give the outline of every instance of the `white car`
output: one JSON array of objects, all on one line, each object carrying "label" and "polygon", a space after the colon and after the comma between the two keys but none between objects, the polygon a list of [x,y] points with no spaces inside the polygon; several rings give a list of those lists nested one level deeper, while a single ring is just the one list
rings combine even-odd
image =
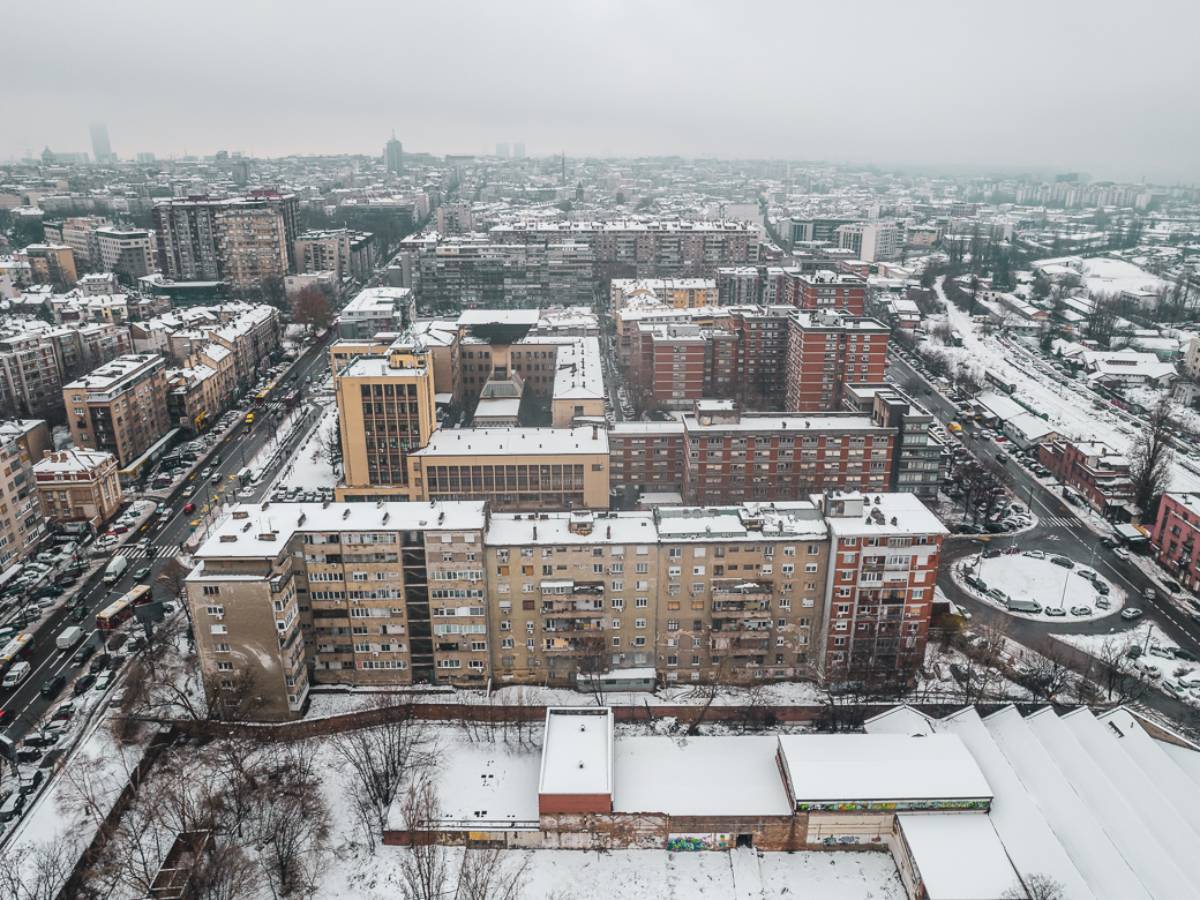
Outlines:
[{"label": "white car", "polygon": [[1123,547],[1118,547],[1113,550],[1114,555],[1118,558],[1124,561],[1130,560],[1131,555],[1127,549]]},{"label": "white car", "polygon": [[1043,551],[1037,550],[1026,550],[1023,555],[1032,559],[1045,559],[1046,555]]}]

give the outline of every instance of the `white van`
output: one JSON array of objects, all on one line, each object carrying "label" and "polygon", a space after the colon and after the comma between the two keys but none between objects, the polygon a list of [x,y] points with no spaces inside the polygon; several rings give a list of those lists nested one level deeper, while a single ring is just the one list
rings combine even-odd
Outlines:
[{"label": "white van", "polygon": [[26,661],[18,661],[11,666],[4,676],[3,680],[0,684],[4,689],[11,689],[15,687],[28,676],[32,668],[30,663]]}]

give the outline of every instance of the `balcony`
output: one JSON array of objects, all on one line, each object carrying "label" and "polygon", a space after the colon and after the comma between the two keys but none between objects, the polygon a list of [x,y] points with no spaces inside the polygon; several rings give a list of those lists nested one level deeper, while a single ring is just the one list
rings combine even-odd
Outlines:
[{"label": "balcony", "polygon": [[603,639],[597,635],[582,637],[557,637],[545,639],[543,643],[543,651],[552,654],[583,653],[595,653],[602,654],[605,650]]},{"label": "balcony", "polygon": [[576,599],[564,598],[547,601],[544,598],[540,609],[542,614],[568,615],[588,615],[603,610],[603,599]]},{"label": "balcony", "polygon": [[543,620],[543,631],[550,633],[579,632],[599,632],[603,630],[603,619],[598,617],[592,618],[566,619],[549,619]]},{"label": "balcony", "polygon": [[716,633],[768,631],[771,626],[771,618],[763,616],[763,612],[750,613],[758,617],[741,619],[739,618],[716,620],[717,614],[714,613],[714,622],[712,630]]}]

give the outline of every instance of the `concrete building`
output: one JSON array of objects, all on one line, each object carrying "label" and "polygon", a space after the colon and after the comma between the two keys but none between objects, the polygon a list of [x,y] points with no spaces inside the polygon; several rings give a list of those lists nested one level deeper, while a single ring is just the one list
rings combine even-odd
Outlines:
[{"label": "concrete building", "polygon": [[0,573],[27,558],[45,533],[45,521],[38,499],[33,470],[34,462],[51,447],[51,437],[46,422],[40,420],[14,419],[0,422]]},{"label": "concrete building", "polygon": [[293,254],[282,213],[271,206],[254,204],[227,204],[218,210],[215,217],[218,240],[218,254],[222,277],[234,291],[248,292],[257,289],[268,279],[281,279],[289,272],[289,257]]},{"label": "concrete building", "polygon": [[105,271],[117,274],[130,284],[136,284],[138,279],[157,271],[155,240],[153,232],[147,229],[120,228],[106,226],[97,228],[95,232],[100,267]]},{"label": "concrete building", "polygon": [[[935,519],[913,497],[853,494],[787,503],[713,507],[664,507],[652,512],[545,511],[536,514],[490,512],[486,503],[443,501],[238,506],[214,527],[194,554],[198,565],[187,579],[187,593],[209,700],[252,700],[256,719],[287,719],[300,713],[311,682],[349,685],[425,683],[479,685],[487,682],[571,685],[608,673],[647,668],[664,682],[752,682],[832,674],[844,680],[846,659],[870,658],[877,670],[890,658],[902,679],[923,649],[941,534]],[[911,562],[902,588],[894,578],[901,556]],[[878,554],[886,580],[882,594],[875,577]],[[853,646],[835,640],[847,634],[856,638]],[[854,611],[841,609],[847,596]]]},{"label": "concrete building", "polygon": [[117,157],[112,151],[106,124],[101,122],[91,124],[89,128],[95,161],[101,164],[116,162]]},{"label": "concrete building", "polygon": [[122,492],[119,480],[117,460],[110,452],[72,448],[49,452],[32,467],[43,514],[54,523],[85,522],[94,530],[98,530],[116,514],[122,501]]},{"label": "concrete building", "polygon": [[385,145],[383,156],[384,163],[388,172],[393,173],[398,173],[402,172],[404,168],[402,143],[393,136]]},{"label": "concrete building", "polygon": [[66,218],[56,222],[45,222],[43,226],[46,242],[67,245],[73,250],[75,263],[97,267],[103,265],[98,245],[97,230],[104,227],[111,227],[112,223],[108,218],[101,216],[79,216]]},{"label": "concrete building", "polygon": [[655,302],[677,309],[718,306],[718,282],[710,278],[642,278],[638,279],[612,279],[610,286],[610,297],[612,309],[620,309],[633,303]]},{"label": "concrete building", "polygon": [[1076,492],[1094,509],[1108,518],[1127,522],[1132,514],[1133,485],[1128,458],[1102,442],[1071,441],[1064,438],[1055,438],[1038,445],[1039,460],[1064,486]]},{"label": "concrete building", "polygon": [[893,384],[847,384],[844,405],[848,411],[869,413],[876,424],[896,430],[896,444],[892,457],[892,466],[888,486],[888,490],[912,493],[924,499],[936,499],[939,487],[942,467],[942,445],[931,438],[930,429],[935,420],[932,414]]},{"label": "concrete building", "polygon": [[717,298],[717,305],[725,306],[758,304],[761,300],[761,280],[758,268],[748,266],[739,267],[721,267],[716,270]]},{"label": "concrete building", "polygon": [[166,433],[170,426],[167,402],[165,362],[161,356],[130,354],[112,360],[83,377],[63,386],[63,399],[73,442],[77,447],[95,450],[105,450],[115,455],[121,467],[126,467],[139,457]]},{"label": "concrete building", "polygon": [[374,234],[344,228],[326,230],[310,230],[296,236],[294,253],[297,267],[303,273],[334,271],[338,280],[348,277],[365,283],[372,273],[376,260]]},{"label": "concrete building", "polygon": [[65,244],[29,244],[16,255],[28,262],[30,275],[34,284],[49,284],[60,290],[68,290],[74,287],[78,280],[78,275],[73,250]]},{"label": "concrete building", "polygon": [[402,332],[410,318],[411,292],[408,288],[385,287],[370,287],[362,290],[339,311],[336,324],[339,338],[353,340],[368,339],[381,332],[395,333]]},{"label": "concrete building", "polygon": [[887,261],[898,258],[901,244],[900,232],[894,222],[884,222],[874,221],[841,225],[836,230],[838,247],[852,251],[861,260],[869,262]]}]

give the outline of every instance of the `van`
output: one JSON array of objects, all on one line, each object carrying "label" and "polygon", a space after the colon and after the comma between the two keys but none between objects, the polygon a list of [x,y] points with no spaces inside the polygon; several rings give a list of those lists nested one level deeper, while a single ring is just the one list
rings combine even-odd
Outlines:
[{"label": "van", "polygon": [[24,661],[18,661],[11,666],[4,676],[3,680],[0,684],[4,689],[11,689],[15,687],[28,676],[32,669],[31,663]]},{"label": "van", "polygon": [[112,584],[119,580],[128,567],[128,560],[123,556],[116,556],[111,560],[106,568],[102,579],[105,584]]}]

